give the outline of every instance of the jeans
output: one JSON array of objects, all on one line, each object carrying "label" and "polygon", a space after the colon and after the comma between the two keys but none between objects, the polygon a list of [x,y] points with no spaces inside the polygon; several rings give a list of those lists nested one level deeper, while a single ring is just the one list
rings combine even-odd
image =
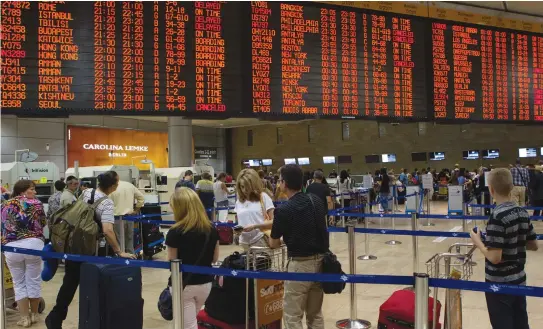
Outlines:
[{"label": "jeans", "polygon": [[62,323],[66,318],[68,312],[68,308],[74,297],[80,282],[80,274],[81,262],[76,262],[67,260],[65,263],[65,273],[62,285],[57,296],[56,304],[45,320],[46,325],[48,329],[58,329],[62,328]]},{"label": "jeans", "polygon": [[[305,314],[308,329],[324,329],[324,320],[322,312],[322,307],[324,295],[320,282],[310,282],[284,281],[284,299],[283,320],[285,329],[303,329],[302,320]],[[322,268],[322,256],[311,256],[313,257],[292,258],[287,265],[287,272],[304,273],[320,273]]]},{"label": "jeans", "polygon": [[[183,304],[184,320],[183,329],[198,329],[197,319],[197,315],[203,306],[207,299],[210,293],[212,285],[210,282],[205,284],[197,285],[188,285],[184,288],[183,293]],[[170,293],[172,289],[170,286]]]},{"label": "jeans", "polygon": [[388,211],[392,209],[389,209],[389,199],[390,193],[379,193],[379,198],[381,206],[383,210],[384,211]]},{"label": "jeans", "polygon": [[525,296],[506,295],[502,294],[486,293],[487,306],[491,324],[493,329],[529,329],[527,309],[526,298]]}]

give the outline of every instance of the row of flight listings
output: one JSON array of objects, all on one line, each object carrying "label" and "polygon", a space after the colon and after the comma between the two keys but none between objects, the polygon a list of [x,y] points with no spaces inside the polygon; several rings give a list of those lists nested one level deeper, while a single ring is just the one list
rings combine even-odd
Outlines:
[{"label": "row of flight listings", "polygon": [[[484,150],[469,150],[461,152],[464,160],[469,160],[488,159],[496,159],[500,157],[500,153],[499,149],[488,149]],[[412,162],[437,161],[446,160],[446,152],[415,152],[410,154]],[[376,163],[392,163],[396,162],[396,154],[373,154],[365,156],[365,162],[369,164]],[[352,159],[349,154],[344,156],[323,156],[322,164],[348,164],[352,163]],[[273,165],[273,159],[250,159],[242,161],[246,167],[268,167]],[[518,158],[533,158],[538,156],[537,148],[518,148]],[[297,164],[301,166],[306,166],[310,165],[310,161],[309,157],[302,157],[300,158],[284,158],[284,164]],[[543,147],[541,147],[538,155],[543,156]]]}]

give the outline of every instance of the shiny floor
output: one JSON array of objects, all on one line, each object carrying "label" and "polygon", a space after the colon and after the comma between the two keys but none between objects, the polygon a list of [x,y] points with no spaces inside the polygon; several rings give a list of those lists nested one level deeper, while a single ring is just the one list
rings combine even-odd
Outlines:
[{"label": "shiny floor", "polygon": [[[356,261],[356,269],[359,274],[411,275],[413,271],[413,257],[412,238],[408,236],[397,236],[396,240],[401,241],[401,245],[388,245],[384,243],[393,238],[388,235],[369,235],[370,254],[377,256],[377,260]],[[162,319],[156,308],[158,296],[165,286],[169,275],[168,271],[153,269],[143,269],[144,329],[171,328],[171,324]],[[406,288],[402,286],[380,285],[357,285],[358,318],[372,321],[372,328],[376,328],[380,305],[396,290]],[[463,305],[463,329],[491,329],[483,293],[466,291],[462,293]],[[336,321],[349,317],[349,288],[340,295],[326,295],[323,310],[327,328],[335,328]],[[425,262],[437,253],[445,252],[452,243],[465,241],[465,239],[419,237],[419,271],[426,271]],[[527,264],[528,285],[543,287],[543,260],[543,242],[541,248],[538,252],[529,252]],[[331,250],[337,254],[345,269],[348,270],[347,234],[335,233],[331,235]],[[543,298],[528,298],[528,309],[531,328],[543,328]],[[53,305],[63,276],[61,268],[52,281],[43,284],[43,296],[46,302],[45,316]],[[441,231],[462,231],[462,223],[457,220],[432,220],[435,226],[423,226],[422,229]],[[75,329],[78,325],[78,294],[76,294],[63,329]],[[484,281],[484,259],[478,251],[473,258],[476,262],[471,280]],[[391,228],[391,218],[375,219],[369,224],[369,228]],[[446,213],[448,203],[441,201],[431,203],[431,213],[438,214]],[[18,314],[8,309],[7,314],[7,329],[17,328]],[[364,234],[356,234],[356,256],[365,254]],[[395,225],[397,229],[411,229],[410,219],[397,219]],[[236,246],[221,246],[221,259],[240,248]],[[543,223],[534,223],[537,233],[543,233]],[[41,322],[31,327],[40,329],[45,328],[43,317]],[[167,254],[163,252],[156,256],[156,260],[164,260]],[[439,300],[444,301],[444,291],[440,290]],[[468,223],[470,230],[476,223]],[[483,226],[482,220],[476,225]]]}]

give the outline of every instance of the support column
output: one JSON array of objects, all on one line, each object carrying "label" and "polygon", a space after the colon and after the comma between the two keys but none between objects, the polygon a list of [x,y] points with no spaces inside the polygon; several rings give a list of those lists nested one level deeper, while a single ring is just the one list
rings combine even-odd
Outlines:
[{"label": "support column", "polygon": [[168,117],[168,161],[169,167],[191,167],[193,154],[192,143],[192,123],[190,119],[186,119],[182,117]]}]

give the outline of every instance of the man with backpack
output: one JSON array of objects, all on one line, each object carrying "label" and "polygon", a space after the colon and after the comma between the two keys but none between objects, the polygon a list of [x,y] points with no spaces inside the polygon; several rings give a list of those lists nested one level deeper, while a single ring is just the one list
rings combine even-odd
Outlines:
[{"label": "man with backpack", "polygon": [[[114,203],[108,196],[117,189],[119,178],[118,174],[112,170],[97,176],[98,189],[88,189],[84,191],[79,200],[67,207],[63,207],[53,214],[52,237],[52,243],[55,251],[60,252],[88,255],[93,255],[95,251],[100,228],[109,244],[118,257],[136,259],[135,255],[123,252],[119,247],[114,230]],[[45,320],[47,329],[61,329],[68,312],[68,308],[74,297],[80,282],[80,276],[81,262],[66,260],[65,267],[65,275],[56,300],[56,304]],[[98,221],[97,225],[91,224]]]}]

